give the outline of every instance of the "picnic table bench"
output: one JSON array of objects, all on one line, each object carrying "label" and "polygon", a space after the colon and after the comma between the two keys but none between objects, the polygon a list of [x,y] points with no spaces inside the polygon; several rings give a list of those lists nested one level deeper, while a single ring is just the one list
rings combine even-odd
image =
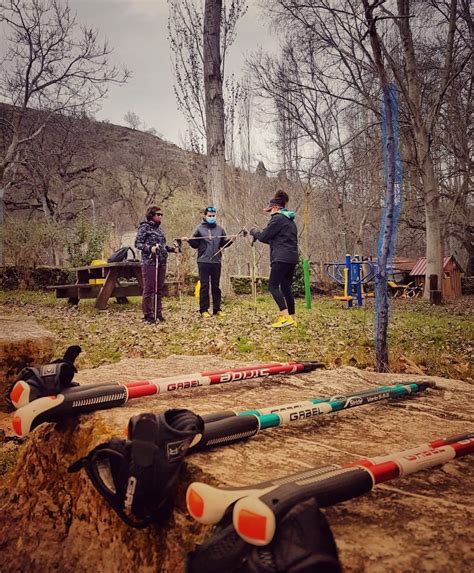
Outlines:
[{"label": "picnic table bench", "polygon": [[[76,283],[66,285],[51,285],[46,288],[56,291],[56,298],[66,298],[70,304],[77,305],[81,299],[96,299],[95,306],[98,310],[103,310],[107,307],[108,299],[114,296],[119,304],[126,304],[129,296],[142,296],[143,284],[141,270],[141,263],[137,261],[124,261],[122,262],[85,266],[72,269],[76,274]],[[164,296],[178,291],[176,281],[169,281],[165,283]]]},{"label": "picnic table bench", "polygon": [[47,288],[56,291],[56,298],[67,298],[69,303],[77,305],[81,299],[96,298],[95,307],[100,310],[105,310],[110,297],[115,297],[119,303],[128,303],[127,296],[141,296],[143,287],[141,271],[141,265],[139,261],[124,261],[122,262],[85,266],[72,269],[76,274],[76,283],[67,285],[52,285]]}]

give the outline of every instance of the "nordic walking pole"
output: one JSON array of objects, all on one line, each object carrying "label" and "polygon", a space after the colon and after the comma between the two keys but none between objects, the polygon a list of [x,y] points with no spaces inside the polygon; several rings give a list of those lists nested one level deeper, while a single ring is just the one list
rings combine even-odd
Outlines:
[{"label": "nordic walking pole", "polygon": [[310,498],[315,498],[320,507],[327,507],[359,496],[371,491],[375,485],[400,477],[445,463],[453,459],[474,453],[474,433],[467,433],[429,442],[403,451],[372,458],[365,458],[342,465],[332,464],[307,470],[283,477],[242,488],[216,488],[200,482],[194,482],[188,487],[186,499],[189,512],[199,522],[208,524],[218,523],[233,504],[233,524],[236,531],[244,541],[256,545],[267,545],[273,538],[277,525],[278,518],[284,515],[292,506]]},{"label": "nordic walking pole", "polygon": [[246,229],[242,228],[237,234],[234,239],[229,239],[211,258],[215,257],[219,254],[232,243],[234,242],[234,240],[241,236],[245,237],[248,233]]},{"label": "nordic walking pole", "polygon": [[226,238],[230,235],[224,235],[220,236],[210,235],[211,236],[201,237],[197,237],[193,236],[188,238],[188,240],[210,240],[218,238]]},{"label": "nordic walking pole", "polygon": [[[302,362],[292,361],[285,363],[276,363],[255,367],[246,367],[217,371],[217,373],[204,372],[152,380],[145,380],[142,384],[131,387],[121,384],[106,384],[89,387],[86,385],[64,390],[59,395],[42,397],[32,401],[17,410],[12,423],[15,433],[19,436],[25,435],[40,424],[46,422],[53,422],[79,414],[121,406],[134,398],[138,398],[171,391],[196,388],[231,382],[242,381],[260,377],[282,374],[294,374],[312,371],[325,366],[319,362]],[[18,382],[12,392],[20,385],[20,389],[26,382]]]},{"label": "nordic walking pole", "polygon": [[[254,436],[259,432],[263,416],[259,418],[253,411],[242,412],[240,416],[222,417],[225,411],[200,417],[188,410],[171,409],[159,414],[145,413],[132,417],[129,424],[129,440],[131,427],[138,425],[138,419],[143,420],[145,424],[158,424],[162,428],[154,433],[149,426],[149,433],[154,435],[153,441],[159,440],[160,445],[165,446],[165,451],[179,450],[178,444],[182,444],[185,448],[182,452],[181,460],[187,454],[212,448],[225,446]],[[110,489],[100,476],[99,465],[103,465],[108,459],[112,462],[112,455],[120,440],[114,439],[96,447],[84,458],[73,464],[69,471],[76,471],[84,466],[94,485],[116,511],[123,501],[115,499],[105,491]],[[209,519],[209,500],[206,500],[206,508],[198,490],[188,496],[188,506],[191,502],[193,512],[202,522],[213,523],[221,518],[216,513],[216,509],[225,511],[229,505],[242,497],[233,498],[233,491],[227,493],[217,490],[218,494],[211,508],[211,519]],[[394,397],[398,397],[400,392],[409,395],[418,389],[422,391],[424,384],[411,383],[404,388],[402,384],[359,392],[345,399],[348,408],[364,404],[363,400],[356,401],[355,397],[370,395],[374,401],[388,397],[392,389]],[[162,476],[158,487],[168,489],[168,456],[154,457],[153,474]],[[123,480],[126,469],[122,463],[120,467],[111,467],[112,479]],[[196,430],[189,442],[183,443],[184,425],[186,419],[189,424],[188,428]],[[180,431],[173,434],[173,427],[178,428],[171,423],[171,419],[177,419],[178,416],[181,420],[179,427]],[[276,407],[286,411],[290,405],[284,405]],[[197,488],[203,488],[206,495],[205,484],[197,484]],[[123,461],[127,467],[129,461],[125,456]],[[342,400],[341,396],[329,400]],[[116,484],[116,492],[122,490]],[[322,402],[326,399],[319,399],[314,402]],[[249,495],[249,491],[245,490],[245,495]],[[120,449],[117,454],[121,459]],[[119,514],[124,519],[122,510]],[[207,517],[202,516],[207,510]],[[120,498],[122,494],[115,496]],[[129,465],[128,470],[132,469]]]},{"label": "nordic walking pole", "polygon": [[257,266],[256,263],[256,249],[255,245],[256,241],[253,236],[251,241],[252,263],[252,291],[254,302],[255,312],[257,309],[257,292],[256,271]]},{"label": "nordic walking pole", "polygon": [[428,382],[399,384],[368,389],[346,396],[338,396],[327,398],[318,398],[294,403],[268,407],[258,410],[247,410],[238,412],[222,411],[208,414],[201,416],[205,423],[205,430],[200,441],[196,443],[192,450],[203,450],[250,438],[261,431],[305,420],[322,414],[326,414],[390,399],[397,399],[421,392],[434,385]]},{"label": "nordic walking pole", "polygon": [[288,404],[266,407],[261,409],[238,411],[224,411],[202,416],[207,421],[228,418],[235,416],[255,416],[259,418],[261,430],[276,427],[318,416],[384,400],[401,398],[424,391],[428,388],[435,388],[434,384],[430,382],[411,382],[379,387],[363,390],[359,392],[345,396],[337,396],[326,398],[316,398]]},{"label": "nordic walking pole", "polygon": [[154,295],[154,320],[156,324],[157,318],[158,295],[158,265],[159,261],[158,256],[158,245],[155,245],[156,249],[155,254],[155,274]]},{"label": "nordic walking pole", "polygon": [[182,295],[181,280],[185,281],[184,280],[184,274],[182,277],[182,264],[181,266],[182,260],[182,239],[174,239],[173,244],[175,248],[176,256],[176,273],[179,302],[180,310],[181,320],[184,320],[182,300]]},{"label": "nordic walking pole", "polygon": [[[360,460],[340,467],[335,471],[329,471],[325,479],[319,475],[311,478],[304,484],[297,478],[291,481],[288,488],[281,484],[270,493],[240,499],[236,504],[233,511],[233,522],[235,530],[247,542],[257,545],[266,545],[273,539],[278,519],[297,503],[310,497],[316,498],[320,507],[326,507],[368,493],[378,484],[440,465],[457,458],[474,453],[474,433],[449,437],[444,440],[435,440],[439,445],[424,444],[402,451],[368,460]],[[250,518],[254,523],[258,520],[262,526],[257,536],[248,519],[250,511],[254,514]]]},{"label": "nordic walking pole", "polygon": [[[148,391],[148,393],[156,393],[178,389],[186,389],[201,386],[200,382],[201,378],[212,378],[214,384],[219,376],[225,382],[241,379],[250,379],[258,376],[255,372],[260,371],[262,376],[283,373],[287,373],[287,365],[295,365],[299,361],[290,361],[285,363],[275,362],[265,363],[206,371],[157,378],[136,380],[122,383],[100,383],[74,386],[70,387],[62,387],[60,391],[52,392],[44,384],[39,386],[36,382],[33,387],[29,379],[17,381],[10,392],[10,402],[14,408],[19,409],[23,407],[37,399],[49,396],[56,396],[66,390],[67,394],[81,393],[85,389],[90,390],[94,388],[102,389],[106,386],[133,388],[144,386],[158,386],[158,391]],[[325,367],[321,362],[313,362],[314,369]],[[277,372],[274,367],[284,367],[284,372]],[[310,364],[302,361],[301,364]],[[136,394],[132,397],[140,397]],[[267,371],[270,367],[272,372]]]}]

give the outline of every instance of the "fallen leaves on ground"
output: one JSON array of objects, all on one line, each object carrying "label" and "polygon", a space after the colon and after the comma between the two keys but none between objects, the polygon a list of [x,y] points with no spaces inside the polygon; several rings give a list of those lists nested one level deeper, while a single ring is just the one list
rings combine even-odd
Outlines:
[{"label": "fallen leaves on ground", "polygon": [[[225,306],[226,316],[201,319],[193,297],[183,296],[181,300],[171,298],[163,300],[166,322],[151,326],[141,320],[141,298],[133,298],[127,306],[111,302],[106,311],[96,311],[91,300],[82,301],[75,307],[55,298],[51,293],[13,291],[0,293],[0,313],[31,316],[57,336],[57,355],[71,344],[80,344],[83,350],[78,362],[80,368],[94,367],[126,358],[147,357],[159,358],[174,354],[210,354],[248,362],[297,359],[321,360],[330,367],[348,365],[373,370],[375,366],[373,332],[373,301],[368,301],[368,307],[350,309],[328,297],[315,297],[311,310],[306,310],[303,299],[297,301],[298,327],[277,330],[270,327],[278,313],[270,296],[259,296],[256,309],[251,298],[243,296],[232,299]],[[392,372],[422,373],[474,381],[472,355],[474,336],[473,297],[464,297],[463,302],[435,307],[419,300],[393,300],[389,333],[390,368]]]}]

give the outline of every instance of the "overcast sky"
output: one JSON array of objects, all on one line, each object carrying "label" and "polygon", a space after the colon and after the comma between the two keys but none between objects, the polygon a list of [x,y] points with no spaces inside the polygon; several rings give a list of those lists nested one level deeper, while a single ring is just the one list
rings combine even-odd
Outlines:
[{"label": "overcast sky", "polygon": [[[123,63],[132,73],[132,77],[124,87],[112,86],[107,100],[103,102],[102,111],[97,114],[97,119],[107,119],[112,123],[125,125],[123,118],[128,110],[134,111],[145,123],[148,128],[153,127],[166,139],[179,145],[183,143],[186,126],[183,116],[177,109],[173,88],[174,81],[167,37],[168,4],[166,0],[69,0],[71,8],[76,11],[78,22],[97,28],[114,49],[113,59],[115,63]],[[238,25],[237,38],[227,57],[226,69],[228,73],[233,72],[240,78],[246,55],[260,47],[272,49],[276,43],[258,6],[260,0],[248,0],[249,9]],[[255,144],[261,151],[260,155],[264,160],[263,151],[268,145],[263,134]]]}]

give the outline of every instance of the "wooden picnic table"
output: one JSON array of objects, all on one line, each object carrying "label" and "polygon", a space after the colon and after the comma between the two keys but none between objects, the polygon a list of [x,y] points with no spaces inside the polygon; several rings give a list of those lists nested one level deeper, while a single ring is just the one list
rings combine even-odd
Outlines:
[{"label": "wooden picnic table", "polygon": [[128,302],[127,296],[142,296],[143,286],[140,261],[125,261],[114,263],[106,263],[98,265],[85,266],[72,269],[76,274],[76,284],[64,285],[52,285],[47,288],[56,290],[56,298],[67,298],[69,303],[77,305],[81,299],[96,298],[95,308],[102,310],[106,309],[109,297],[115,297],[119,303],[123,304]]}]

